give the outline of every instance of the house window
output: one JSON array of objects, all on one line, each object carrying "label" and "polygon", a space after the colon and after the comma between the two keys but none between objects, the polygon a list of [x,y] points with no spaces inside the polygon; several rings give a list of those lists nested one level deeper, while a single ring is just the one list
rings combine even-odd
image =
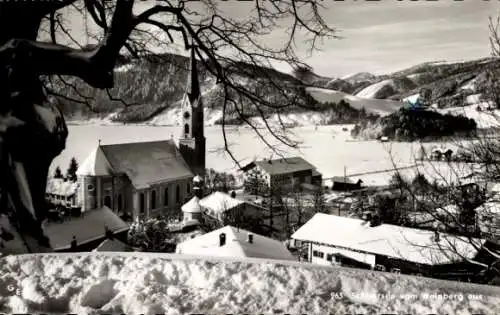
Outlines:
[{"label": "house window", "polygon": [[106,196],[104,200],[104,205],[109,208],[111,208],[111,198],[110,196]]},{"label": "house window", "polygon": [[151,195],[151,201],[150,199],[151,205],[151,209],[156,209],[156,190],[152,190]]},{"label": "house window", "polygon": [[140,212],[141,214],[145,213],[145,197],[144,193],[140,193]]},{"label": "house window", "polygon": [[335,255],[331,254],[327,254],[326,259],[327,261],[332,262],[333,260],[333,256]]},{"label": "house window", "polygon": [[323,252],[314,250],[313,253],[313,257],[324,258],[324,254]]},{"label": "house window", "polygon": [[177,185],[176,190],[176,202],[179,203],[180,203],[181,199],[180,194],[180,187],[181,186]]},{"label": "house window", "polygon": [[118,211],[122,211],[123,203],[122,199],[122,195],[120,193],[118,196]]},{"label": "house window", "polygon": [[169,195],[168,192],[168,188],[165,188],[164,191],[164,205],[167,206],[168,206]]},{"label": "house window", "polygon": [[187,183],[187,194],[190,194],[191,192],[191,188],[190,183]]}]

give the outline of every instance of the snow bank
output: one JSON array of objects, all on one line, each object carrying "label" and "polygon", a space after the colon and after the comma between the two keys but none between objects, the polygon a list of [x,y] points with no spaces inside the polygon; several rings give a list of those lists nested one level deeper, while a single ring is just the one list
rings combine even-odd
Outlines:
[{"label": "snow bank", "polygon": [[333,312],[339,314],[351,313],[372,314],[390,313],[409,314],[496,314],[500,313],[500,288],[444,281],[338,267],[323,267],[295,262],[264,261],[256,259],[244,261],[225,259],[210,260],[166,254],[126,253],[83,253],[79,254],[46,254],[5,257],[0,265],[0,312],[13,313],[75,313],[79,314],[118,313],[132,314],[227,313],[296,313],[321,314]]}]

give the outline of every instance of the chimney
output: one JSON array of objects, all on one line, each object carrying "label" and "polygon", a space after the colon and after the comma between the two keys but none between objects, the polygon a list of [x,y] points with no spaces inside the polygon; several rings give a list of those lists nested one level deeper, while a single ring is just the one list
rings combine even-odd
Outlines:
[{"label": "chimney", "polygon": [[248,243],[253,244],[253,234],[249,233],[248,232],[247,239]]},{"label": "chimney", "polygon": [[108,239],[112,240],[114,235],[112,231],[109,229],[107,225],[105,225],[105,237]]},{"label": "chimney", "polygon": [[220,247],[224,246],[226,243],[226,235],[225,233],[221,233],[219,236],[219,243]]},{"label": "chimney", "polygon": [[71,246],[71,250],[76,250],[77,244],[76,236],[74,236],[72,237]]}]

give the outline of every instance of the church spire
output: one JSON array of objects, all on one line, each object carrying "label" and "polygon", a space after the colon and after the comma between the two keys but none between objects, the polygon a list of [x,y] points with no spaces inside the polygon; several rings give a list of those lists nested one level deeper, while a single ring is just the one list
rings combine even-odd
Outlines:
[{"label": "church spire", "polygon": [[195,48],[193,47],[191,48],[190,67],[190,72],[188,76],[188,79],[186,92],[189,98],[190,103],[193,104],[193,102],[198,101],[201,96],[200,86],[198,77],[197,62],[195,56]]}]

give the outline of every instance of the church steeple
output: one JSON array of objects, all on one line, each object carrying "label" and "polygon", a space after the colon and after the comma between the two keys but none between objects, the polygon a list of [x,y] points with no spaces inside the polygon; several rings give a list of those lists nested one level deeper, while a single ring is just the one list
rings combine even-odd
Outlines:
[{"label": "church steeple", "polygon": [[197,66],[197,62],[195,56],[195,48],[191,48],[190,69],[188,76],[186,90],[182,103],[182,125],[181,136],[179,140],[179,148],[184,159],[188,164],[196,175],[204,176],[205,168],[205,148],[204,125],[204,110],[201,96],[201,92]]},{"label": "church steeple", "polygon": [[199,101],[201,98],[201,93],[198,75],[197,67],[197,63],[195,55],[195,49],[193,48],[191,49],[190,68],[190,72],[188,76],[187,84],[186,89],[186,93],[188,97],[191,104],[192,104],[196,101]]}]

